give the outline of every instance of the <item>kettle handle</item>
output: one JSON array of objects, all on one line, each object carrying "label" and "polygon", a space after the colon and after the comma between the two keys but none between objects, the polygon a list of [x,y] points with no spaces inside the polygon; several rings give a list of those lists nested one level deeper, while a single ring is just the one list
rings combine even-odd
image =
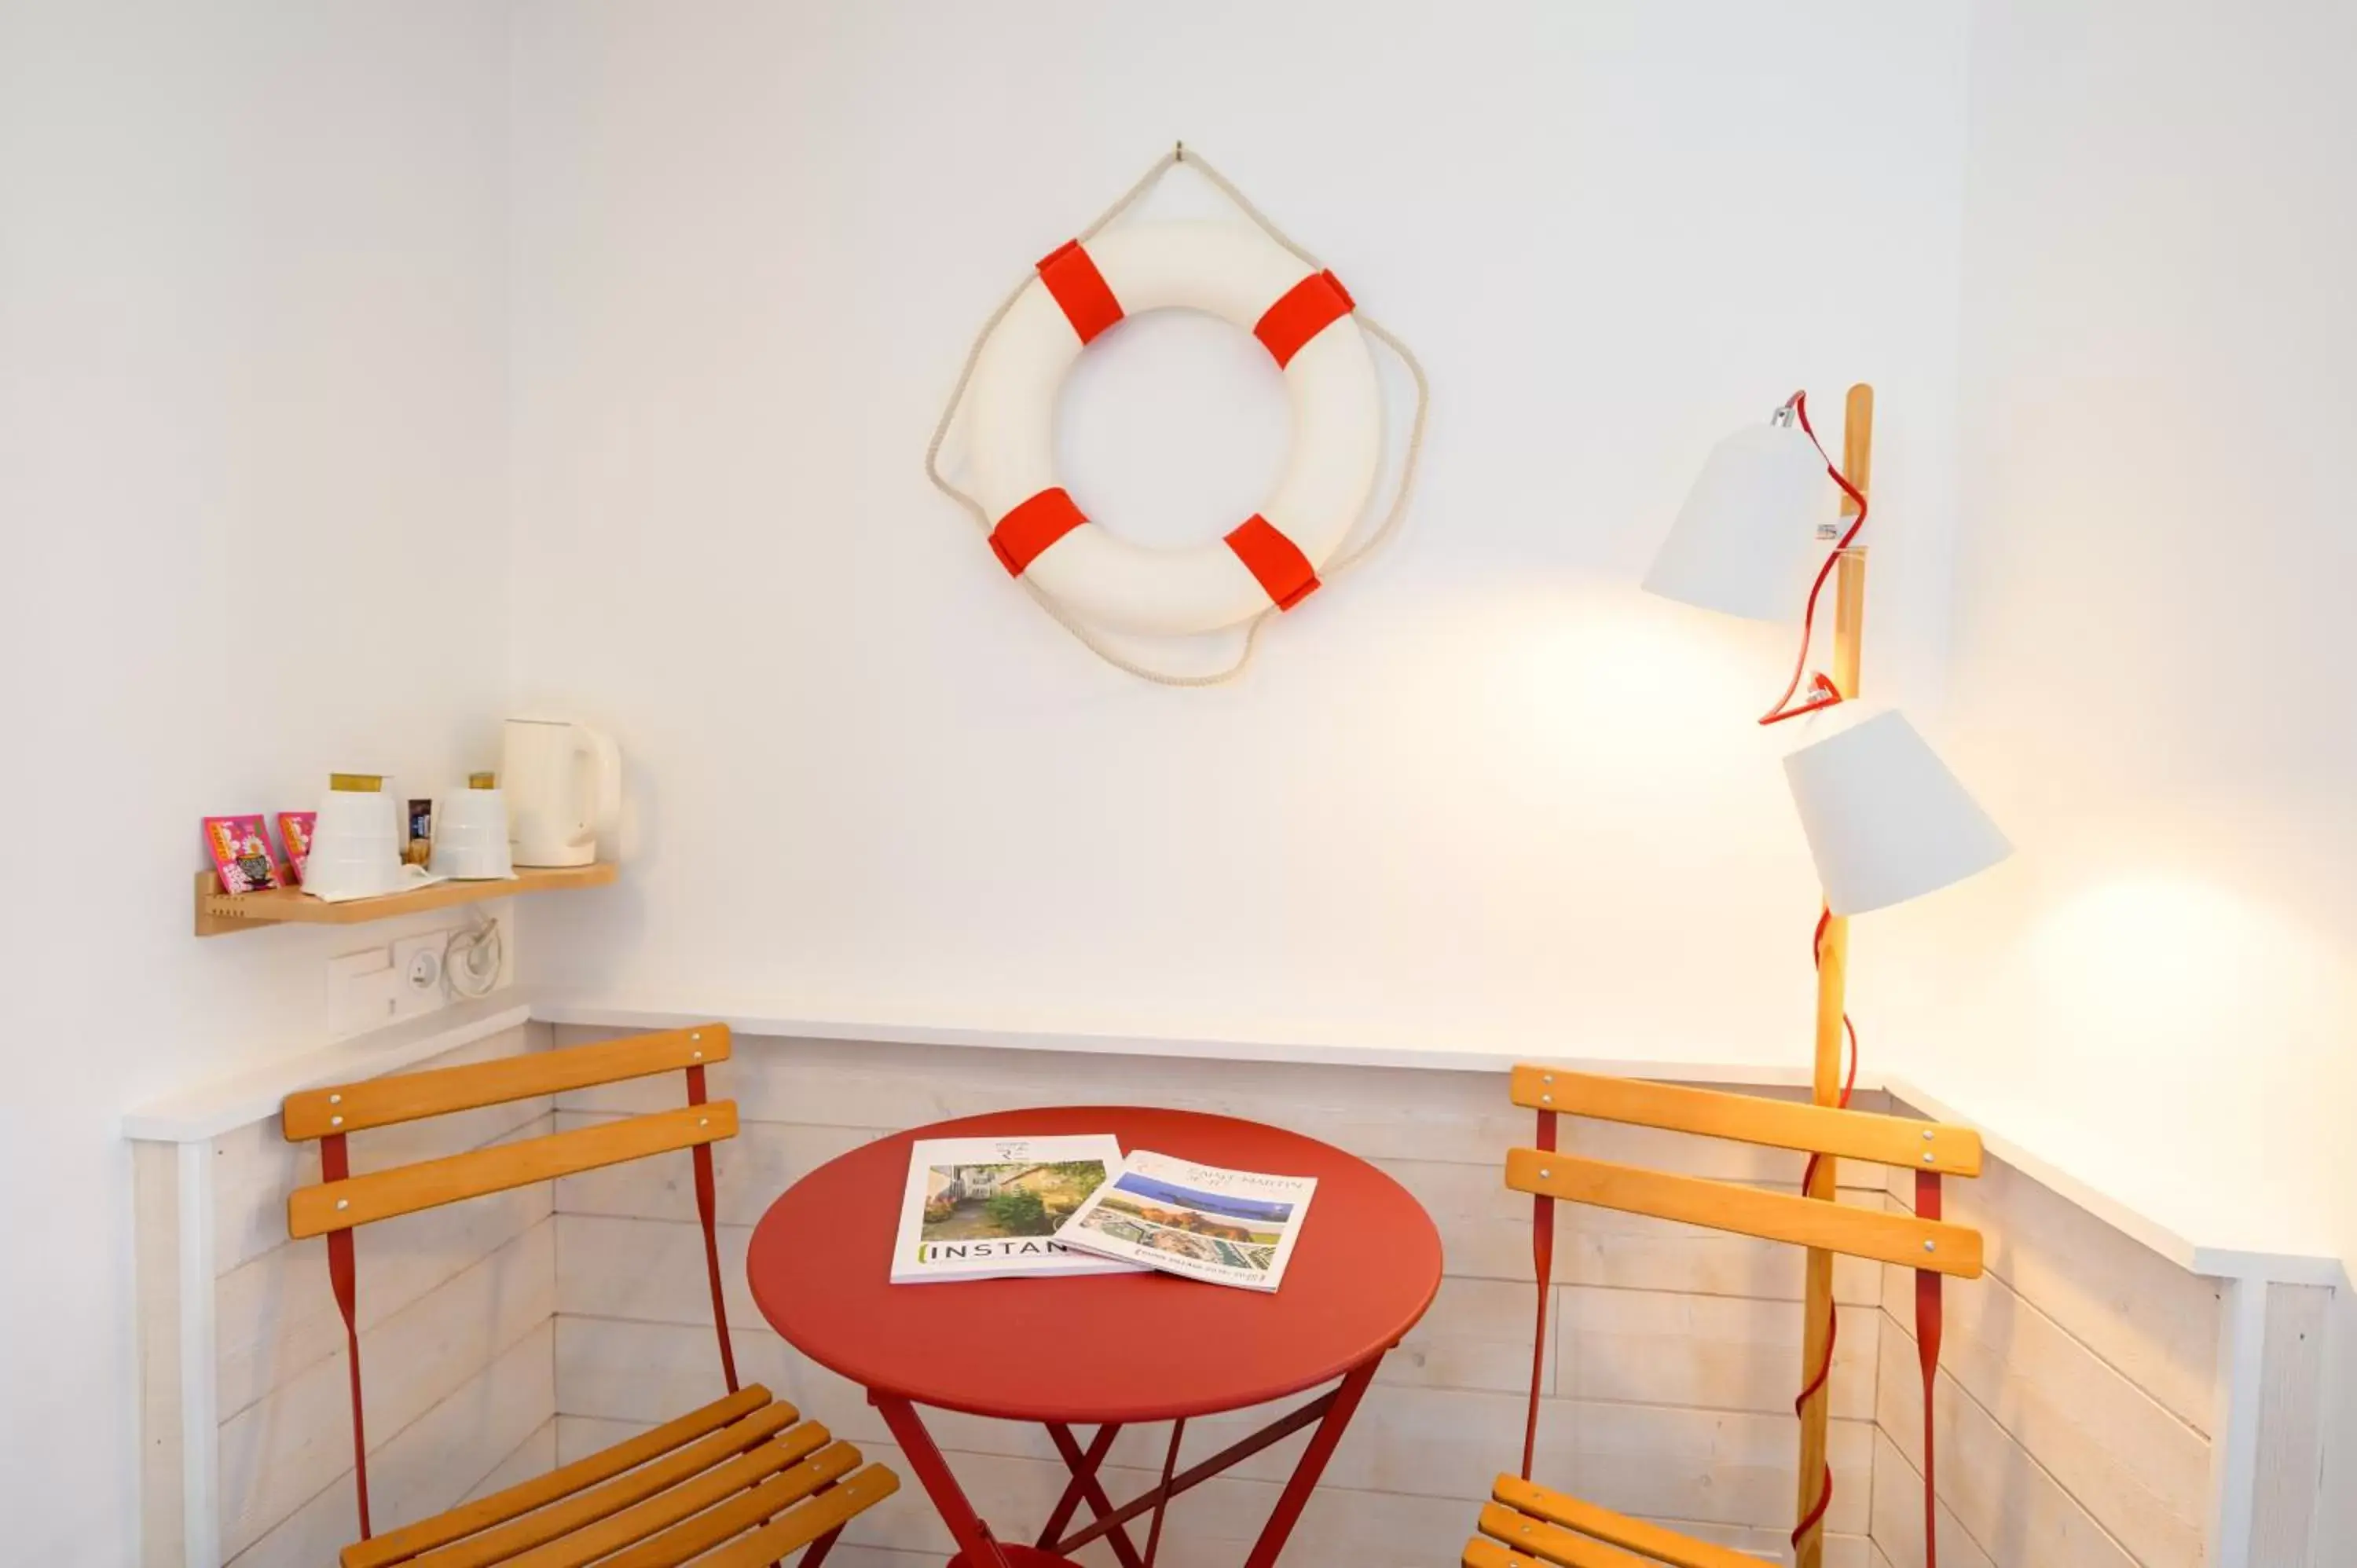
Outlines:
[{"label": "kettle handle", "polygon": [[571,726],[572,762],[589,765],[594,781],[587,808],[569,842],[575,847],[594,845],[599,825],[612,822],[619,814],[620,793],[620,767],[618,748],[612,738],[601,730],[576,723]]}]

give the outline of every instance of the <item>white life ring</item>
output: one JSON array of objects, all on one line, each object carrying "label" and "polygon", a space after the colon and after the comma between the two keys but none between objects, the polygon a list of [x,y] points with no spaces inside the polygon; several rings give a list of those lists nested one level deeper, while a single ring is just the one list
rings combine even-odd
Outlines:
[{"label": "white life ring", "polygon": [[[1064,246],[1044,260],[996,326],[975,365],[971,391],[973,462],[979,499],[992,524],[991,547],[1012,575],[1025,576],[1086,621],[1119,631],[1178,636],[1216,630],[1301,603],[1361,515],[1378,474],[1383,420],[1375,369],[1349,295],[1331,273],[1317,272],[1254,229],[1214,220],[1135,224]],[[1128,315],[1166,307],[1199,308],[1254,332],[1275,357],[1287,385],[1294,426],[1290,463],[1262,509],[1218,541],[1176,550],[1129,542],[1086,519],[1055,478],[1054,413],[1061,381],[1088,342]]]}]

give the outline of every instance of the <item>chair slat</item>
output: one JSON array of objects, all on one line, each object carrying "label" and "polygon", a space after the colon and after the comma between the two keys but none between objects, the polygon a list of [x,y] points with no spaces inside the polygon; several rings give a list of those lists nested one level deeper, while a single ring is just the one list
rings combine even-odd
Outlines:
[{"label": "chair slat", "polygon": [[899,1477],[881,1465],[870,1465],[845,1481],[798,1507],[759,1531],[698,1562],[698,1568],[762,1568],[807,1545],[899,1489]]},{"label": "chair slat", "polygon": [[663,1424],[559,1468],[434,1517],[349,1546],[339,1554],[343,1568],[383,1568],[485,1530],[590,1488],[725,1428],[759,1411],[780,1411],[787,1424],[799,1418],[793,1406],[772,1402],[765,1386],[754,1384]]},{"label": "chair slat", "polygon": [[1501,1474],[1493,1487],[1494,1499],[1512,1510],[1641,1554],[1645,1558],[1679,1568],[1758,1568],[1758,1558],[1712,1542],[1704,1541],[1540,1486],[1511,1474]]},{"label": "chair slat", "polygon": [[1980,1232],[1963,1227],[1707,1179],[1679,1176],[1574,1155],[1519,1147],[1509,1152],[1505,1183],[1516,1190],[1945,1273],[1977,1278],[1984,1270]]},{"label": "chair slat", "polygon": [[780,1515],[856,1469],[860,1464],[859,1452],[849,1443],[836,1443],[799,1466],[773,1477],[748,1491],[634,1546],[631,1550],[599,1564],[597,1568],[674,1568]]},{"label": "chair slat", "polygon": [[1741,1094],[1524,1065],[1512,1070],[1511,1098],[1519,1106],[1880,1164],[1976,1177],[1983,1165],[1982,1140],[1975,1130],[1949,1124]]},{"label": "chair slat", "polygon": [[300,1141],[651,1075],[729,1058],[732,1037],[726,1026],[716,1023],[548,1051],[537,1051],[476,1064],[389,1076],[288,1095],[283,1106],[284,1134],[288,1141]]},{"label": "chair slat", "polygon": [[409,1568],[487,1568],[490,1564],[540,1559],[535,1548],[554,1551],[592,1535],[592,1529],[696,1482],[753,1451],[768,1452],[784,1443],[796,1448],[788,1463],[824,1444],[829,1434],[814,1423],[797,1427],[781,1438],[776,1434],[795,1423],[793,1406],[780,1402],[758,1410],[717,1432],[595,1487],[574,1493],[536,1510],[414,1559]]},{"label": "chair slat", "polygon": [[[691,1478],[640,1503],[521,1555],[500,1559],[506,1568],[578,1568],[643,1542],[783,1471],[833,1466],[834,1474],[845,1473],[858,1463],[856,1452],[833,1459],[809,1457],[817,1450],[830,1450],[831,1434],[813,1423]],[[442,1568],[442,1564],[427,1563],[417,1568]],[[837,1444],[832,1449],[848,1449],[849,1445]]]},{"label": "chair slat", "polygon": [[723,1101],[555,1133],[299,1188],[289,1196],[289,1235],[300,1239],[647,1155],[719,1141],[736,1135],[738,1122],[735,1102]]},{"label": "chair slat", "polygon": [[1469,1540],[1460,1558],[1460,1568],[1544,1568],[1539,1560],[1514,1552],[1486,1537],[1477,1536]]},{"label": "chair slat", "polygon": [[[1477,1524],[1483,1534],[1512,1543],[1515,1552],[1566,1568],[1661,1568],[1662,1559],[1636,1554],[1619,1547],[1522,1514],[1493,1502],[1483,1507]],[[1758,1568],[1755,1561],[1746,1568]]]}]

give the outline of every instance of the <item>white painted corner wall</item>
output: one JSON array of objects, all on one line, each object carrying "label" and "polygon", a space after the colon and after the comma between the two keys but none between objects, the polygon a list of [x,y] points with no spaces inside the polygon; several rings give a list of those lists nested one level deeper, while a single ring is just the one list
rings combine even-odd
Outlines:
[{"label": "white painted corner wall", "polygon": [[[621,736],[634,800],[629,885],[609,900],[533,911],[540,983],[754,1012],[1194,1037],[1274,1036],[1514,1049],[1555,1040],[1602,1058],[1786,1062],[1809,1026],[1811,877],[1771,752],[1750,724],[1791,654],[1786,633],[1722,623],[1640,594],[1634,584],[1704,453],[1803,383],[1833,394],[1853,375],[1881,385],[1882,680],[1928,698],[1943,666],[1964,108],[1963,6],[1807,5],[1208,4],[1150,11],[1062,1],[1028,7],[525,5],[520,14],[514,177],[516,682],[527,701],[588,713]],[[1102,667],[1012,587],[964,515],[924,480],[923,448],[974,334],[1007,288],[1181,138],[1239,183],[1423,356],[1436,392],[1423,481],[1396,548],[1274,626],[1247,680],[1211,694],[1153,688]],[[1083,360],[1061,408],[1060,454],[1082,507],[1157,542],[1222,532],[1254,508],[1282,449],[1286,413],[1265,351],[1223,325],[1150,316],[1115,329]],[[1228,210],[1182,168],[1150,211]],[[1813,174],[1803,156],[1839,148],[1858,188]]]},{"label": "white painted corner wall", "polygon": [[[2342,1121],[2357,1096],[2357,690],[2346,598],[2357,555],[2341,464],[2357,404],[2345,367],[2357,352],[2357,190],[2348,170],[2357,116],[2343,65],[2357,55],[2357,14],[2348,7],[1991,0],[1974,8],[1964,238],[1958,542],[1949,753],[2021,849],[2013,863],[1947,895],[1857,924],[1858,1004],[1876,1048],[1955,1108],[2188,1233],[2238,1231],[2258,1248],[2357,1259],[2357,1154]],[[2357,1552],[2357,1313],[2342,1289],[2337,1415],[2319,1565]]]},{"label": "white painted corner wall", "polygon": [[[1913,704],[2028,852],[1987,884],[1859,927],[1867,1047],[1943,1099],[2192,1233],[2256,1223],[2289,1250],[2357,1254],[2356,1175],[2327,1115],[2351,1085],[2350,679],[2339,587],[2353,561],[2330,463],[2350,420],[2352,224],[2345,8],[2051,4],[1543,5],[953,8],[387,3],[179,7],[98,0],[0,13],[0,502],[22,591],[0,634],[20,694],[5,803],[72,872],[5,908],[0,1230],[48,1270],[49,1289],[0,1294],[0,1375],[38,1442],[0,1475],[0,1514],[41,1562],[126,1562],[135,1466],[127,1105],[314,1039],[323,935],[283,930],[195,944],[182,901],[199,814],[277,807],[358,754],[416,779],[479,764],[509,703],[563,707],[615,726],[632,766],[626,886],[532,914],[542,979],[700,1005],[1129,1034],[1304,1036],[1784,1064],[1806,1029],[1808,871],[1770,758],[1743,724],[1785,644],[1644,600],[1632,583],[1700,452],[1795,385],[1880,387],[1870,690]],[[1013,592],[917,463],[963,342],[1005,286],[1183,134],[1265,203],[1425,355],[1438,393],[1426,484],[1396,552],[1278,627],[1248,682],[1212,700],[1135,687],[1096,668]],[[1247,510],[1275,459],[1275,395],[1251,351],[1186,323],[1141,323],[1089,367],[1065,415],[1064,456],[1083,504],[1157,539]]]},{"label": "white painted corner wall", "polygon": [[11,589],[0,632],[10,692],[0,802],[20,850],[0,915],[0,1230],[8,1259],[0,1290],[1,1559],[82,1568],[123,1568],[136,1552],[137,1401],[128,1107],[321,1037],[324,959],[352,945],[349,933],[277,930],[196,942],[188,900],[201,815],[309,808],[333,768],[377,768],[430,789],[482,762],[507,692],[506,13],[473,0],[369,0],[323,6],[247,0],[186,5],[115,0],[0,5],[0,520]]},{"label": "white painted corner wall", "polygon": [[[2332,461],[2354,412],[2333,348],[2355,348],[2348,9],[1988,0],[1966,6],[1200,5],[1179,19],[1065,4],[1006,13],[526,7],[518,37],[515,375],[520,689],[605,718],[632,755],[634,876],[613,901],[535,910],[540,980],[618,1004],[1119,1035],[1293,1038],[1782,1065],[1808,1030],[1810,876],[1756,713],[1788,645],[1646,599],[1633,585],[1701,450],[1791,386],[1879,388],[1867,696],[1908,703],[2023,848],[1980,883],[1858,924],[1858,1015],[1873,1058],[2180,1234],[2241,1238],[2252,1250],[2357,1257],[2357,1167],[2333,1119],[2357,1086],[2352,668],[2339,585],[2354,562]],[[1006,585],[919,461],[964,342],[1022,266],[1092,216],[1175,135],[1218,161],[1425,354],[1437,393],[1426,480],[1398,550],[1275,627],[1249,681],[1215,697],[1148,689],[1101,669]],[[1060,452],[1084,508],[1164,540],[1248,506],[1275,456],[1266,369],[1217,330],[1146,320],[1104,341],[1065,400]],[[1210,208],[1175,176],[1168,208]]]},{"label": "white painted corner wall", "polygon": [[1950,751],[2021,850],[2011,863],[1946,895],[1859,922],[1861,1005],[1890,1023],[1879,1048],[1961,1111],[2068,1155],[2130,1203],[2209,1230],[2228,1222],[2292,1251],[2357,1257],[2357,1149],[2332,1119],[2357,1090],[2357,678],[2341,595],[2357,553],[2336,462],[2357,403],[2341,365],[2357,349],[2357,203],[2343,157],[2357,124],[2337,63],[2357,51],[2357,15],[2345,7],[2269,7],[2270,25],[2201,5],[1990,4],[1975,10],[1964,279],[1964,452]]}]

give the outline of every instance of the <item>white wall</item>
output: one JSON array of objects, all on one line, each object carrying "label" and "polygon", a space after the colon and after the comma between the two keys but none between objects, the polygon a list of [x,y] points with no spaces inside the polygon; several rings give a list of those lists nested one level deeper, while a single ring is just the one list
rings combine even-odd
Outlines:
[{"label": "white wall", "polygon": [[245,1058],[317,1039],[328,939],[284,930],[196,942],[188,901],[201,813],[307,806],[330,768],[364,757],[409,779],[444,778],[481,755],[503,691],[505,16],[495,7],[447,4],[10,6],[0,9],[0,504],[13,588],[0,630],[11,714],[0,784],[17,847],[0,908],[7,957],[0,1109],[0,1385],[7,1393],[0,1504],[11,1562],[116,1565],[130,1560],[135,1522],[128,1149],[117,1129],[124,1108]]},{"label": "white wall", "polygon": [[[1961,491],[1952,753],[2023,851],[1999,874],[1857,929],[1867,1010],[1926,1087],[2151,1214],[2188,1230],[2357,1258],[2357,1153],[2345,1122],[2357,1095],[2357,733],[2347,587],[2357,564],[2345,473],[2357,348],[2357,190],[2349,166],[2357,124],[2345,66],[2357,53],[2357,14],[2345,7],[2008,0],[1975,8],[1964,280]],[[2357,1462],[2340,1526],[2326,1541],[2357,1541]]]},{"label": "white wall", "polygon": [[2198,5],[1990,4],[1975,14],[1964,281],[1962,503],[1950,751],[2023,851],[1998,874],[1860,927],[1860,970],[1891,1012],[1908,1063],[1955,1102],[2189,1226],[2260,1223],[2316,1249],[2357,1256],[2357,1155],[2330,1122],[2356,1085],[2357,823],[2349,811],[2357,685],[2342,591],[2357,562],[2340,462],[2356,404],[2345,368],[2357,349],[2357,194],[2346,165],[2357,114],[2336,64],[2357,48],[2357,14],[2328,7],[2275,6],[2264,28]]},{"label": "white wall", "polygon": [[[1807,1033],[1812,884],[1778,774],[1749,720],[1772,696],[1789,645],[1641,596],[1633,583],[1708,445],[1805,381],[1835,407],[1848,378],[1881,384],[1883,686],[1928,694],[1943,647],[1964,82],[1961,7],[1623,4],[1097,7],[528,5],[518,33],[515,257],[518,675],[525,696],[611,725],[629,756],[639,821],[626,890],[531,916],[544,978],[635,999],[996,1024],[1444,1042],[1559,1043],[1610,1054],[1794,1061]],[[1100,667],[1028,603],[920,469],[924,443],[974,331],[1027,267],[1113,199],[1176,135],[1187,138],[1339,270],[1366,306],[1422,350],[1437,392],[1426,478],[1397,550],[1277,626],[1243,684],[1206,694],[1152,689]],[[1182,318],[1126,327],[1086,367],[1061,430],[1074,489],[1095,512],[1151,538],[1207,537],[1251,508],[1282,446],[1282,406],[1255,346]],[[1173,206],[1211,206],[1178,175]]]}]

